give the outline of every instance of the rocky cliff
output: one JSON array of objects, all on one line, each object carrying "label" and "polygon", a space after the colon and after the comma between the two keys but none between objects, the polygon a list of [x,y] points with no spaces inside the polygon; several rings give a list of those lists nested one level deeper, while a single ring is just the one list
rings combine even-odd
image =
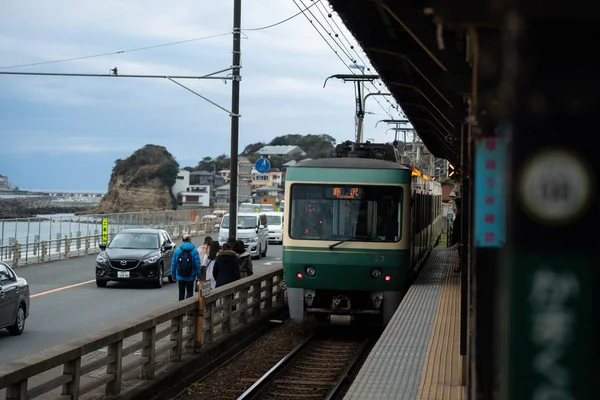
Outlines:
[{"label": "rocky cliff", "polygon": [[116,160],[106,194],[97,208],[86,212],[86,214],[97,213],[114,213],[148,211],[158,211],[175,209],[177,204],[171,190],[177,176],[179,165],[164,146],[146,145],[124,160]]}]

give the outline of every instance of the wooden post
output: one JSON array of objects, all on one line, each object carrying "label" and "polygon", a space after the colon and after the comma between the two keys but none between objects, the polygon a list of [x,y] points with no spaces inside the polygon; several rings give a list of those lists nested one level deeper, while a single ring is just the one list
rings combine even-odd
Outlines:
[{"label": "wooden post", "polygon": [[204,297],[210,292],[211,288],[211,281],[202,280],[200,283],[200,287],[198,291],[198,297],[199,303],[197,316],[195,336],[195,351],[198,352],[202,346],[203,342],[204,320]]}]

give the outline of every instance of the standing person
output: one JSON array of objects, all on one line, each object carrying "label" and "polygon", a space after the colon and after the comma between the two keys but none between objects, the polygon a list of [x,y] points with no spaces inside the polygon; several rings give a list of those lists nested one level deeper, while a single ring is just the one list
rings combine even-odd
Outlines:
[{"label": "standing person", "polygon": [[213,238],[210,236],[206,236],[203,245],[199,247],[200,260],[204,261],[205,257],[208,253],[211,245],[213,242]]},{"label": "standing person", "polygon": [[217,255],[213,270],[213,275],[216,282],[216,288],[240,279],[240,272],[237,253],[231,250],[231,245],[228,243],[224,243],[223,248]]},{"label": "standing person", "polygon": [[237,240],[232,250],[239,256],[238,263],[239,261],[240,274],[241,278],[253,275],[253,267],[251,259],[251,254],[246,251],[244,243],[240,240]]},{"label": "standing person", "polygon": [[206,268],[205,279],[206,280],[211,282],[211,289],[216,288],[216,281],[213,273],[214,267],[218,252],[220,251],[219,242],[213,241],[211,245],[209,250],[204,259],[203,264]]},{"label": "standing person", "polygon": [[456,211],[457,210],[453,223],[452,236],[452,248],[456,248],[458,252],[459,262],[458,266],[454,270],[454,272],[459,272],[461,268],[462,256],[463,250],[461,242],[462,236],[462,222],[463,217],[462,212],[462,205],[461,198],[455,198]]},{"label": "standing person", "polygon": [[194,290],[194,281],[200,278],[201,267],[200,256],[198,250],[192,242],[191,244],[191,237],[189,234],[185,234],[182,239],[183,241],[182,245],[176,249],[173,255],[171,266],[171,276],[175,278],[179,286],[179,301],[193,296]]}]

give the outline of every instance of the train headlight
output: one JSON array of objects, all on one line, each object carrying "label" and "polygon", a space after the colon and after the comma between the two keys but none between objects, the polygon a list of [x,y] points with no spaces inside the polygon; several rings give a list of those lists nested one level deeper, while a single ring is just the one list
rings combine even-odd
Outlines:
[{"label": "train headlight", "polygon": [[382,273],[382,270],[378,268],[374,268],[371,272],[371,276],[374,278],[378,278],[381,277]]},{"label": "train headlight", "polygon": [[316,275],[316,269],[314,267],[310,266],[306,268],[306,272],[308,276],[312,277]]}]

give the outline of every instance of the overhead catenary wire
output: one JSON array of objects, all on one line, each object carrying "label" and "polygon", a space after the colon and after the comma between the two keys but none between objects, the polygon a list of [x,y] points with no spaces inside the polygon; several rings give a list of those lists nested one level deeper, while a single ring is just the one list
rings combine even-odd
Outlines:
[{"label": "overhead catenary wire", "polygon": [[[347,65],[346,61],[341,57],[339,53],[327,39],[324,35],[318,28],[313,21],[307,14],[304,10],[307,8],[305,3],[301,0],[297,0],[303,5],[301,7],[296,0],[292,0],[297,7],[302,13],[317,32],[329,47],[336,55],[344,65],[351,73],[356,75],[355,71]],[[390,114],[376,98],[374,99],[378,104],[385,114],[392,118],[391,114]],[[313,13],[309,11],[309,12],[313,17],[325,31],[327,31],[322,24],[318,19]],[[344,53],[345,56],[349,58],[351,63],[355,64],[354,59],[347,54]],[[333,37],[331,38],[337,46],[341,48],[341,47]],[[379,93],[381,91],[375,86]],[[367,89],[368,93],[372,93],[371,91]]]},{"label": "overhead catenary wire", "polygon": [[[199,41],[231,35],[232,31],[223,33],[216,34],[193,38],[171,42],[129,49],[82,56],[30,63],[6,66],[0,66],[0,70],[9,69],[20,68],[58,63],[110,56],[142,51],[171,46]],[[309,6],[293,15],[275,23],[256,28],[243,29],[240,31],[259,31],[264,30],[278,26],[298,16],[307,10],[321,2],[321,0],[318,0]]]},{"label": "overhead catenary wire", "polygon": [[[309,12],[315,21],[322,27],[325,32],[327,32],[335,44],[341,49],[343,54],[347,57],[352,64],[358,66],[355,57],[345,51],[344,52],[345,46],[339,44],[333,35],[331,35],[324,26],[314,14],[310,10]],[[321,37],[329,46],[336,54],[344,64],[347,69],[353,74],[356,74],[347,64],[341,57],[338,52],[334,49],[311,19],[303,11],[303,13],[315,30],[319,33]],[[379,100],[375,99],[375,100],[383,111],[389,116],[391,117],[390,113],[383,106]],[[367,82],[370,84],[379,92],[382,91],[371,81]],[[302,5],[306,9],[306,5],[303,0],[299,0]],[[293,0],[296,5],[299,9],[303,9],[295,2],[297,1]],[[370,93],[368,94],[372,93],[368,88],[364,88]],[[366,66],[365,65],[370,72],[371,68]],[[345,37],[342,31],[339,32]],[[327,25],[331,27],[331,23]],[[385,100],[390,104],[389,100]],[[346,37],[346,41],[350,42],[349,41]],[[355,53],[358,54],[355,49]],[[366,64],[363,60],[363,64]],[[321,13],[322,17],[324,15]]]},{"label": "overhead catenary wire", "polygon": [[[334,33],[334,36],[343,38],[346,42],[351,51],[348,51],[347,56],[352,59],[352,63],[358,66],[357,59],[362,65],[366,66],[366,71],[371,71],[371,67],[369,67],[367,61],[366,63],[361,54],[357,51],[356,47],[348,38],[341,27],[337,23],[333,15],[333,9],[329,10],[321,3],[320,5],[327,14],[327,18],[320,9],[321,14],[326,20],[330,18],[334,26],[328,22],[327,23]],[[369,84],[371,85],[379,92],[382,90],[376,86],[374,82],[370,81]],[[390,100],[386,99],[384,100],[391,106],[395,107],[397,111],[397,106],[393,104]],[[350,52],[354,53],[356,56],[349,54]],[[383,84],[379,82],[379,86],[383,86]],[[403,115],[401,112],[398,114]],[[387,115],[390,115],[389,111]],[[334,31],[337,29],[337,32]]]},{"label": "overhead catenary wire", "polygon": [[314,3],[308,6],[303,10],[302,10],[295,14],[287,18],[276,23],[258,28],[241,29],[243,30],[241,31],[258,31],[268,29],[282,24],[298,16],[304,12],[304,11],[308,10],[312,7],[315,6],[321,2],[321,0],[315,0]]}]

